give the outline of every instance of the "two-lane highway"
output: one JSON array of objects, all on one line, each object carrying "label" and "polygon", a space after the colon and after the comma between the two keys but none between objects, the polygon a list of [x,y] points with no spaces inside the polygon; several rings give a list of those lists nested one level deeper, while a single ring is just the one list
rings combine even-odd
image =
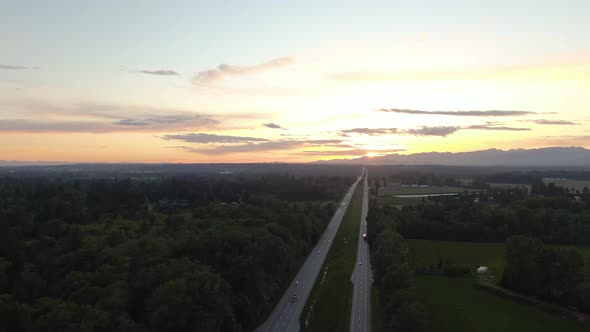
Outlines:
[{"label": "two-lane highway", "polygon": [[353,293],[350,323],[350,332],[371,332],[371,294],[373,279],[370,261],[369,246],[363,235],[367,233],[367,224],[366,219],[368,212],[368,187],[367,183],[368,173],[365,169],[365,180],[363,184],[363,197],[357,254],[357,258],[351,279],[353,283]]},{"label": "two-lane highway", "polygon": [[[257,332],[294,332],[299,331],[299,318],[306,304],[310,293],[313,288],[319,273],[348,206],[361,177],[351,186],[318,242],[302,266],[270,316],[261,326],[256,329]],[[293,296],[297,299],[293,303]]]}]

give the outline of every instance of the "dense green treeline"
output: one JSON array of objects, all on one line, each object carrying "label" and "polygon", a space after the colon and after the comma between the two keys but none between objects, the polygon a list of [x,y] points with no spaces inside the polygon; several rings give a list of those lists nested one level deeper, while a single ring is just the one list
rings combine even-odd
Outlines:
[{"label": "dense green treeline", "polygon": [[372,206],[367,217],[367,239],[370,244],[371,263],[373,269],[374,285],[377,290],[380,310],[383,314],[383,320],[382,324],[385,331],[404,331],[409,332],[427,331],[428,321],[426,312],[422,305],[416,299],[414,287],[414,265],[411,260],[408,246],[403,237],[396,232],[395,225],[389,213],[381,208]]},{"label": "dense green treeline", "polygon": [[395,212],[399,232],[409,238],[440,240],[486,242],[503,242],[512,235],[527,235],[539,238],[548,243],[559,244],[590,244],[590,195],[574,196],[555,186],[538,184],[537,190],[542,187],[544,194],[530,194],[524,189],[517,188],[505,189],[498,188],[476,195],[472,193],[464,193],[454,197],[430,197],[428,203],[406,206]]},{"label": "dense green treeline", "polygon": [[558,249],[545,246],[540,240],[522,236],[509,237],[506,243],[506,265],[501,282],[503,286],[525,294],[556,302],[564,305],[576,307],[581,311],[590,312],[590,275],[585,274],[585,267],[583,259],[579,252],[573,249]]},{"label": "dense green treeline", "polygon": [[282,293],[283,288],[316,242],[337,206],[336,201],[352,182],[353,178],[265,176],[244,178],[172,178],[153,181],[134,181],[126,179],[98,179],[67,181],[56,178],[0,178],[0,318],[2,331],[249,331],[264,319]]}]

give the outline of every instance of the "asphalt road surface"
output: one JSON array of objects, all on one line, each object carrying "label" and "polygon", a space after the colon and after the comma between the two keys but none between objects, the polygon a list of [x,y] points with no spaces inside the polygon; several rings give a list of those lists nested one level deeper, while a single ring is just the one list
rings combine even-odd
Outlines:
[{"label": "asphalt road surface", "polygon": [[366,219],[368,211],[368,188],[367,181],[368,173],[363,184],[363,198],[361,214],[361,221],[359,235],[357,254],[357,258],[351,279],[353,283],[353,293],[350,323],[350,331],[359,332],[371,332],[371,292],[373,279],[369,255],[369,245],[363,238],[363,234],[367,234],[367,226]]},{"label": "asphalt road surface", "polygon": [[[295,332],[300,330],[299,318],[305,306],[310,293],[314,285],[328,252],[359,181],[360,177],[351,187],[341,202],[332,219],[316,245],[292,281],[274,310],[265,322],[254,331],[261,332]],[[292,296],[296,296],[296,301],[292,302]]]}]

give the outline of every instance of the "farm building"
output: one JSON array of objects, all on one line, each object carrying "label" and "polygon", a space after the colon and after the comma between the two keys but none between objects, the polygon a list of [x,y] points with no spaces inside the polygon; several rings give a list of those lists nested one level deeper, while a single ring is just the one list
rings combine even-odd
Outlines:
[{"label": "farm building", "polygon": [[480,274],[484,274],[488,272],[488,267],[484,266],[481,266],[477,268],[477,273]]}]

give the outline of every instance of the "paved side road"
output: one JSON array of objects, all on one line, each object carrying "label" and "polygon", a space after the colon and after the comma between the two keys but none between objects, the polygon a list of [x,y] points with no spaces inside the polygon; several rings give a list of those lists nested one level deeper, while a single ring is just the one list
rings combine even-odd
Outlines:
[{"label": "paved side road", "polygon": [[[254,331],[261,332],[295,332],[300,330],[299,318],[305,306],[310,293],[314,285],[341,222],[356,188],[360,180],[360,177],[351,187],[346,194],[318,242],[292,281],[274,310],[265,322]],[[292,297],[296,295],[296,301],[292,303]]]},{"label": "paved side road", "polygon": [[366,178],[363,184],[363,197],[357,254],[357,258],[351,279],[353,283],[353,293],[350,323],[350,332],[371,332],[371,292],[373,280],[372,271],[370,263],[369,250],[369,245],[363,238],[363,234],[367,234],[367,224],[366,219],[368,212],[368,187],[367,183],[368,173],[365,169]]}]

